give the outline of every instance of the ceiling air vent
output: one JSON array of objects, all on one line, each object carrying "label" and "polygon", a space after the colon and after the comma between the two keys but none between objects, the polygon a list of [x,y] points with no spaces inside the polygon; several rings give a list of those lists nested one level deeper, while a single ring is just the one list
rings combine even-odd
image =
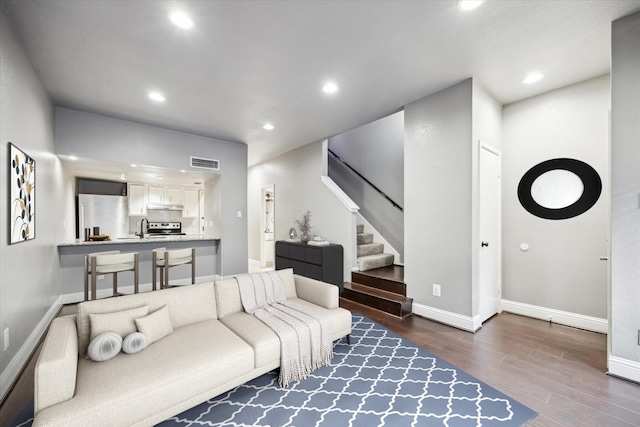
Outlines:
[{"label": "ceiling air vent", "polygon": [[196,168],[212,170],[220,170],[219,160],[210,159],[195,157],[191,156],[190,159],[192,168]]}]

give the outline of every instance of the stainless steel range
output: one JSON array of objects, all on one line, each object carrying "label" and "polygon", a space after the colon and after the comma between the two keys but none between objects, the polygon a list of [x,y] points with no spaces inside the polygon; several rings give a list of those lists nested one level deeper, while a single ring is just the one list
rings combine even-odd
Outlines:
[{"label": "stainless steel range", "polygon": [[149,222],[147,232],[148,230],[149,237],[171,236],[180,235],[186,235],[182,231],[181,226],[181,222]]}]

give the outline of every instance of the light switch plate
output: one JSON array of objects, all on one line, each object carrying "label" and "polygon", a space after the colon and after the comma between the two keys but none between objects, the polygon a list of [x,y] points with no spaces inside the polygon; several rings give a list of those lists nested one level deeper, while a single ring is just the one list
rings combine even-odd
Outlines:
[{"label": "light switch plate", "polygon": [[8,351],[6,350],[10,347],[9,346],[10,340],[9,342],[10,334],[10,330],[8,326],[4,331],[4,351]]}]

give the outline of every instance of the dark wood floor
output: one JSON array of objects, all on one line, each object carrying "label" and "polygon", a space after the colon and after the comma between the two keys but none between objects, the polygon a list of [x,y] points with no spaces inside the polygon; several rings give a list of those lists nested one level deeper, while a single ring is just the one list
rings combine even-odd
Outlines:
[{"label": "dark wood floor", "polygon": [[475,334],[466,332],[415,316],[402,320],[387,315],[346,301],[341,301],[341,306],[365,315],[533,409],[540,414],[526,426],[577,426],[640,427],[640,385],[605,375],[606,367],[606,335],[591,332],[506,313],[494,316]]},{"label": "dark wood floor", "polygon": [[[357,304],[341,301],[343,307],[365,315],[533,409],[540,414],[527,427],[554,426],[640,427],[640,385],[605,375],[606,367],[606,335],[599,334],[506,313],[492,317],[475,335],[415,316],[402,320]],[[21,376],[18,382],[0,409],[0,426],[6,426],[18,412],[33,396],[33,372],[36,354]]]}]

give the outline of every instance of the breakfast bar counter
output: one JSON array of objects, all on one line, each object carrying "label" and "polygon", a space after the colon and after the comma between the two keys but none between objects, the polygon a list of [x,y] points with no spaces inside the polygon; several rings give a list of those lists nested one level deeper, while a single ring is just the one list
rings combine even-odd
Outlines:
[{"label": "breakfast bar counter", "polygon": [[[152,291],[152,250],[162,247],[171,250],[195,247],[196,257],[196,283],[213,281],[220,277],[220,239],[198,235],[156,236],[115,238],[111,240],[97,241],[89,241],[73,240],[59,243],[58,248],[61,276],[61,284],[62,304],[82,301],[84,297],[84,260],[86,255],[97,252],[118,250],[123,253],[135,252],[139,253],[139,284],[140,292]],[[171,284],[191,284],[191,265],[172,267],[171,274]],[[103,278],[98,275],[97,288],[97,298],[112,296],[112,279],[110,274]],[[118,275],[118,287],[126,293],[133,293],[133,274],[125,272]]]},{"label": "breakfast bar counter", "polygon": [[[110,245],[133,244],[147,243],[160,244],[164,242],[191,242],[214,241],[219,241],[219,238],[210,238],[197,234],[192,235],[175,235],[167,236],[147,235],[143,238],[136,236],[123,237],[110,240],[94,241],[83,241],[78,239],[60,243],[58,245],[59,248],[63,247],[86,246],[92,247],[102,245]],[[110,249],[96,249],[97,251],[104,250],[112,250]]]}]

